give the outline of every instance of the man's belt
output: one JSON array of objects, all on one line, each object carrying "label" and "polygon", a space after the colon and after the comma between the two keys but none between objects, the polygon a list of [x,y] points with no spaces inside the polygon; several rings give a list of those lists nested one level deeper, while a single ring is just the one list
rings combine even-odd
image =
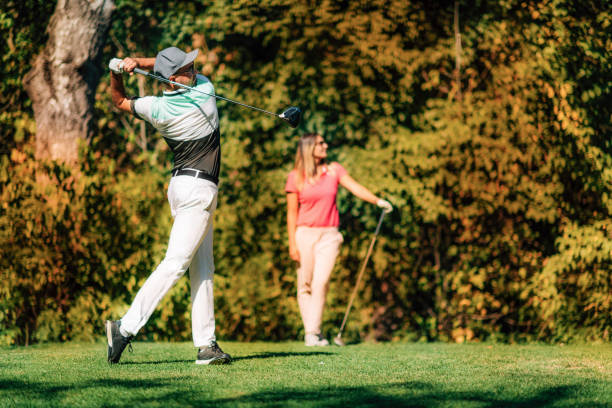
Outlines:
[{"label": "man's belt", "polygon": [[171,172],[173,177],[178,176],[185,175],[202,179],[205,179],[214,182],[215,184],[219,181],[216,178],[209,174],[200,170],[192,169],[175,169]]}]

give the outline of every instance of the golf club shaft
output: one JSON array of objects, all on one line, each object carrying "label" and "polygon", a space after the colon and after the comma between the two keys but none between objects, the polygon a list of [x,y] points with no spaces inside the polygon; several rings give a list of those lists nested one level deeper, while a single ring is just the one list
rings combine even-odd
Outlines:
[{"label": "golf club shaft", "polygon": [[341,337],[344,328],[354,300],[356,296],[359,286],[361,280],[367,264],[375,243],[377,236],[380,230],[383,219],[385,215],[385,211],[382,211],[376,229],[360,271],[358,275],[357,281],[354,289],[350,298],[349,303],[342,322],[339,332],[338,337]]},{"label": "golf club shaft", "polygon": [[281,117],[278,114],[259,108],[236,101],[215,94],[211,94],[189,86],[173,81],[164,78],[150,73],[150,72],[135,68],[133,72],[150,77],[166,83],[171,84],[190,90],[202,93],[209,96],[236,104],[277,117]]}]

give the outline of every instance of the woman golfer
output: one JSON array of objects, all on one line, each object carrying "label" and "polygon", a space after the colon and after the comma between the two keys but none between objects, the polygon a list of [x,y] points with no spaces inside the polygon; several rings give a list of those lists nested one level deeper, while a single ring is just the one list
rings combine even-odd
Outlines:
[{"label": "woman golfer", "polygon": [[298,270],[297,299],[305,331],[305,346],[326,346],[330,344],[322,335],[320,329],[325,301],[331,273],[343,238],[338,230],[339,216],[336,204],[336,197],[339,183],[360,199],[377,205],[389,213],[393,208],[388,201],[379,198],[349,176],[345,169],[337,162],[327,163],[327,145],[320,134],[306,134],[300,138],[293,170],[289,173],[285,188],[287,195],[287,221],[290,258],[300,263]]}]

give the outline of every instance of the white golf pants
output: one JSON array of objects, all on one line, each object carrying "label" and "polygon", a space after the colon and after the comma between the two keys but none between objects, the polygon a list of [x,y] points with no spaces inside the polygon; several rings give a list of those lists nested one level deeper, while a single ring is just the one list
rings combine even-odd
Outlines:
[{"label": "white golf pants", "polygon": [[139,290],[127,313],[121,320],[121,329],[134,336],[145,324],[163,297],[185,272],[189,267],[191,282],[192,318],[192,330],[193,340],[196,347],[209,346],[215,339],[215,326],[213,292],[214,261],[213,256],[213,222],[212,217],[217,204],[217,186],[210,181],[184,175],[171,178],[168,189],[168,198],[174,220],[165,257]]},{"label": "white golf pants", "polygon": [[319,334],[322,321],[325,302],[331,274],[343,239],[342,235],[336,227],[311,227],[299,226],[296,230],[296,243],[300,256],[300,266],[297,273],[297,299],[306,334]]}]

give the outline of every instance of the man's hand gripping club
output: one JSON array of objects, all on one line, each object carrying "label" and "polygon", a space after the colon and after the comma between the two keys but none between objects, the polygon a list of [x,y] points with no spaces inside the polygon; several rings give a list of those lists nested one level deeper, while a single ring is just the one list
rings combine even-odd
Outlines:
[{"label": "man's hand gripping club", "polygon": [[121,74],[125,72],[132,74],[135,68],[139,67],[137,60],[128,57],[124,59],[114,58],[109,62],[109,68],[113,73],[117,74]]}]

